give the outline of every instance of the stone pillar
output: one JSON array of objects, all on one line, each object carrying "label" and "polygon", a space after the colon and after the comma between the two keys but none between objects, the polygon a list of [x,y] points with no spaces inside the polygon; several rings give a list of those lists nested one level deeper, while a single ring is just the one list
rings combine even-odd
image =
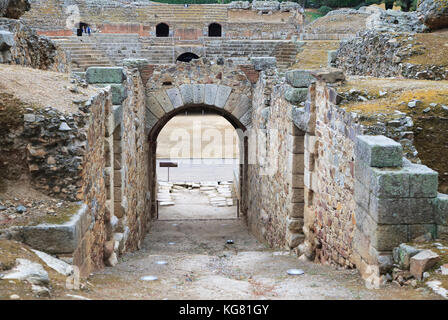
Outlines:
[{"label": "stone pillar", "polygon": [[402,145],[384,136],[357,136],[355,151],[355,188],[354,193],[356,205],[355,213],[356,227],[353,242],[354,253],[353,258],[354,262],[364,278],[374,281],[378,281],[380,275],[389,271],[392,266],[392,249],[402,243],[411,241],[421,235],[429,233],[435,238],[437,232],[434,211],[434,201],[437,196],[438,173],[423,165],[413,164],[406,159],[402,157]]}]

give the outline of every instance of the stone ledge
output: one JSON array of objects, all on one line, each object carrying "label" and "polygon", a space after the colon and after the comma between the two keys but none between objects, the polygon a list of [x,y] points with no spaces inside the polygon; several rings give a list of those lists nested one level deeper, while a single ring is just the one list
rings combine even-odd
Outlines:
[{"label": "stone ledge", "polygon": [[32,247],[32,248],[53,254],[68,254],[73,253],[76,249],[86,231],[89,229],[92,222],[92,219],[88,213],[88,208],[86,204],[81,204],[77,212],[70,220],[70,221],[63,224],[42,224],[35,226],[14,227],[16,232],[15,240],[20,241]]}]

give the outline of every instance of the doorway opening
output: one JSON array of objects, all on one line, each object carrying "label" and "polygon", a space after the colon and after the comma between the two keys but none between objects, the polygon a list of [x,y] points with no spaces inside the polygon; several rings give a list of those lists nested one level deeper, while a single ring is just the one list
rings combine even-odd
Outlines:
[{"label": "doorway opening", "polygon": [[168,25],[164,23],[161,23],[156,26],[156,37],[169,37],[169,27]]},{"label": "doorway opening", "polygon": [[238,133],[229,121],[222,116],[210,110],[198,108],[186,111],[171,118],[161,130],[157,138],[156,163],[157,219],[162,220],[221,219],[234,219],[238,217],[240,164],[240,145]]},{"label": "doorway opening", "polygon": [[222,27],[220,24],[216,23],[211,23],[208,28],[208,36],[211,37],[222,37]]}]

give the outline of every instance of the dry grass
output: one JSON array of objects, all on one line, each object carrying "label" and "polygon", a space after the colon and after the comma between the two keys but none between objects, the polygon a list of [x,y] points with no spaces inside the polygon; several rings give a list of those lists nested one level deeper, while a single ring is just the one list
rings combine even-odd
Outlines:
[{"label": "dry grass", "polygon": [[322,68],[327,66],[328,56],[328,50],[335,50],[339,48],[340,42],[338,41],[323,41],[316,40],[312,41],[306,41],[302,51],[297,54],[296,59],[297,62],[290,69],[305,69],[309,70]]},{"label": "dry grass", "polygon": [[429,64],[444,65],[448,65],[448,30],[444,30],[444,31],[436,33],[430,33],[416,34],[415,38],[418,44],[414,47],[419,51],[423,51],[423,54],[417,55],[412,56],[404,60],[404,62],[415,64],[427,65]]}]

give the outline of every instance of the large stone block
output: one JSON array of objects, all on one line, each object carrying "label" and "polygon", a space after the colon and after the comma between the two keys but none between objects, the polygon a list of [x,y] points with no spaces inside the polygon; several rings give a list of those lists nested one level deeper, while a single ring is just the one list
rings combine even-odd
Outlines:
[{"label": "large stone block", "polygon": [[362,183],[357,180],[355,180],[354,191],[355,203],[362,208],[367,211],[369,210],[370,194],[370,190]]},{"label": "large stone block", "polygon": [[291,195],[291,202],[294,203],[303,203],[304,201],[304,195],[305,197],[304,189],[302,188],[292,188],[290,189]]},{"label": "large stone block", "polygon": [[299,104],[306,101],[307,99],[308,93],[308,89],[304,88],[289,88],[285,93],[285,99],[289,102],[293,104]]},{"label": "large stone block", "polygon": [[270,68],[276,67],[277,63],[277,59],[274,57],[252,57],[251,59],[251,63],[253,64],[256,71],[261,71],[266,70]]},{"label": "large stone block", "polygon": [[435,220],[438,225],[448,226],[448,195],[446,194],[438,194],[437,198],[435,200]]},{"label": "large stone block", "polygon": [[111,86],[112,104],[115,105],[120,105],[127,97],[127,91],[126,87],[121,84],[96,84],[96,86],[100,87],[104,87]]},{"label": "large stone block", "polygon": [[392,251],[394,247],[398,246],[399,244],[407,242],[409,240],[408,235],[408,225],[378,225],[376,232],[372,234],[371,243],[374,248],[379,251]]},{"label": "large stone block", "polygon": [[4,30],[0,30],[0,51],[5,51],[10,49],[15,43],[14,38],[14,34],[8,31]]},{"label": "large stone block", "polygon": [[409,163],[404,166],[404,170],[409,173],[409,186],[410,184],[409,195],[411,197],[427,197],[432,198],[437,196],[438,184],[438,173],[424,165]]},{"label": "large stone block", "polygon": [[145,117],[145,126],[147,129],[151,129],[159,120],[158,118],[147,109],[146,108]]},{"label": "large stone block", "polygon": [[248,111],[251,106],[251,102],[249,98],[245,95],[240,95],[239,103],[233,111],[232,113],[235,117],[239,119],[240,118]]},{"label": "large stone block", "polygon": [[370,188],[374,195],[375,195],[379,198],[405,198],[410,196],[409,192],[410,188],[410,175],[408,171],[403,169],[398,170],[377,168],[371,168],[370,183]]},{"label": "large stone block", "polygon": [[380,224],[415,224],[434,223],[434,200],[429,198],[404,198],[386,199],[378,198],[372,193],[370,197],[369,214]]},{"label": "large stone block", "polygon": [[304,161],[304,154],[294,154],[290,153],[289,160],[290,158],[292,174],[304,174],[304,168],[305,170]]},{"label": "large stone block", "polygon": [[287,83],[296,88],[308,88],[308,87],[311,83],[315,82],[315,78],[312,76],[310,71],[308,70],[289,70],[291,71],[287,71],[285,75]]},{"label": "large stone block", "polygon": [[165,115],[165,112],[158,101],[153,94],[149,94],[146,98],[146,106],[154,115],[160,119],[161,118]]},{"label": "large stone block", "polygon": [[184,105],[189,105],[194,104],[194,98],[193,89],[193,85],[189,84],[184,84],[179,87],[180,91]]},{"label": "large stone block", "polygon": [[183,106],[184,103],[183,102],[182,97],[180,91],[176,86],[175,88],[171,88],[166,90],[167,95],[169,98],[173,106],[173,108],[177,108]]},{"label": "large stone block", "polygon": [[227,86],[219,85],[217,90],[216,97],[214,105],[219,108],[224,108],[232,90],[232,88]]},{"label": "large stone block", "polygon": [[[162,108],[165,112],[166,113],[170,112],[170,111],[174,110],[172,103],[165,90],[160,90],[152,93],[154,97],[158,102]],[[185,104],[184,96],[183,99],[183,100]]]},{"label": "large stone block", "polygon": [[303,218],[304,216],[304,203],[291,203],[289,206],[289,212],[290,212],[289,216],[292,218]]},{"label": "large stone block", "polygon": [[80,207],[75,215],[74,214],[68,222],[61,224],[42,224],[34,226],[19,227],[19,233],[22,241],[35,249],[54,254],[73,253],[78,246],[83,236],[90,226],[92,222],[92,218],[89,213],[87,205],[80,203]]},{"label": "large stone block", "polygon": [[362,161],[372,167],[402,167],[402,146],[397,142],[384,136],[357,136],[355,148],[355,153],[356,161]]},{"label": "large stone block", "polygon": [[110,83],[121,84],[126,78],[123,67],[89,67],[86,72],[86,79],[88,83],[93,84],[99,84],[103,83],[110,84]]},{"label": "large stone block", "polygon": [[214,84],[206,84],[205,87],[205,94],[204,103],[207,105],[214,105],[216,98],[217,91],[218,89],[218,85]]},{"label": "large stone block", "polygon": [[202,104],[204,103],[205,95],[205,85],[203,84],[195,84],[192,86],[193,96],[193,103],[196,104]]}]

